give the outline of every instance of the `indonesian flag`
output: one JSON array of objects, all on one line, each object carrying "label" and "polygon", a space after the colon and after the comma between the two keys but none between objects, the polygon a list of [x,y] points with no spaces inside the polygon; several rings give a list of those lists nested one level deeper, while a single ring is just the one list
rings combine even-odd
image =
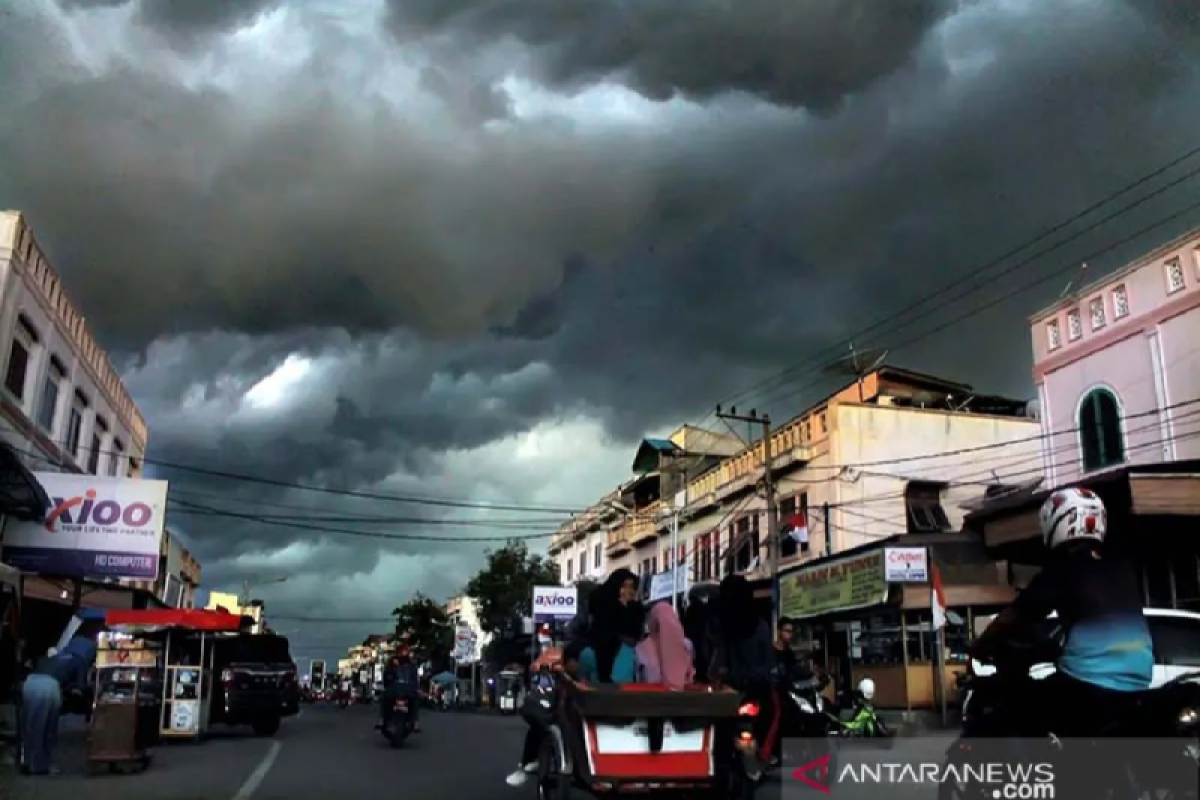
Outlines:
[{"label": "indonesian flag", "polygon": [[801,512],[792,515],[783,521],[781,527],[783,531],[798,543],[805,544],[809,543],[809,534],[805,513]]},{"label": "indonesian flag", "polygon": [[936,564],[931,564],[931,606],[933,630],[939,630],[945,627],[947,619],[947,610],[944,590],[939,569]]}]

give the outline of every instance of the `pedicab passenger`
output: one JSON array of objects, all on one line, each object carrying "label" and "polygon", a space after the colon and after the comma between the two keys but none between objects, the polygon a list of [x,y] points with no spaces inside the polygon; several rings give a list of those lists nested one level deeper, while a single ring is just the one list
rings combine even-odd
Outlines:
[{"label": "pedicab passenger", "polygon": [[680,619],[670,603],[659,602],[651,606],[648,616],[648,635],[635,647],[638,663],[639,681],[646,683],[662,683],[674,691],[681,691],[694,680],[693,648],[686,636]]},{"label": "pedicab passenger", "polygon": [[637,598],[638,578],[628,569],[615,570],[589,597],[591,616],[589,632],[590,645],[595,654],[599,683],[631,683],[637,679],[636,645],[643,635],[645,620],[645,609]]}]

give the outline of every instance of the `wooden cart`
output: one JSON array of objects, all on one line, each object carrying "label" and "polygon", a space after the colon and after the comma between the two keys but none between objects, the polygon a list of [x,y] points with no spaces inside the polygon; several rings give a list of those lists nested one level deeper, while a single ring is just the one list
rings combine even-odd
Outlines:
[{"label": "wooden cart", "polygon": [[150,763],[152,746],[157,736],[158,689],[161,647],[154,638],[113,632],[99,634],[96,666],[94,703],[87,749],[88,769],[93,773],[110,771],[129,772],[144,771]]}]

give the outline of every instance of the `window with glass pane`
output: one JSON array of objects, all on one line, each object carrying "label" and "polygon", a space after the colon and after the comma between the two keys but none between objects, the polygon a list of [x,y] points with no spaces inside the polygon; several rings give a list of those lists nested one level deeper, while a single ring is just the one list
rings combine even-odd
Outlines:
[{"label": "window with glass pane", "polygon": [[1067,319],[1068,323],[1068,340],[1074,342],[1082,337],[1083,327],[1080,313],[1078,309],[1068,311]]},{"label": "window with glass pane", "polygon": [[29,362],[30,352],[28,346],[18,339],[14,338],[11,346],[5,381],[5,386],[12,395],[19,400],[24,400],[25,385]]},{"label": "window with glass pane", "polygon": [[[118,476],[124,452],[124,444],[119,440],[114,440],[113,445],[113,451],[108,461],[107,470],[108,475],[113,476]],[[601,546],[597,544],[597,549]]]},{"label": "window with glass pane", "polygon": [[100,436],[94,433],[91,438],[91,445],[88,458],[87,467],[87,472],[94,474],[98,474],[99,462],[101,453],[102,443]]},{"label": "window with glass pane", "polygon": [[39,401],[39,407],[37,420],[40,427],[48,433],[53,433],[60,390],[59,378],[52,374],[45,379],[41,397]]},{"label": "window with glass pane", "polygon": [[602,561],[603,557],[602,552],[602,544],[598,543],[594,545],[593,558],[593,565],[595,570],[600,570],[602,566]]},{"label": "window with glass pane", "polygon": [[900,635],[900,616],[898,611],[890,611],[871,615],[852,624],[850,634],[851,640],[851,662],[866,665],[876,665],[899,664],[903,662],[903,653]]},{"label": "window with glass pane", "polygon": [[1151,616],[1149,620],[1155,655],[1155,663],[1168,666],[1187,667],[1200,667],[1200,623],[1189,619]]},{"label": "window with glass pane", "polygon": [[789,534],[793,527],[789,522],[795,518],[798,511],[798,498],[793,496],[784,499],[779,502],[778,517],[781,522],[780,541],[780,558],[794,557],[799,551],[799,543]]},{"label": "window with glass pane", "polygon": [[1196,554],[1189,552],[1176,554],[1172,559],[1172,563],[1174,582],[1175,607],[1193,611],[1200,610],[1200,571]]},{"label": "window with glass pane", "polygon": [[67,452],[73,456],[77,456],[80,446],[83,421],[83,410],[77,405],[73,405],[70,411],[68,422],[67,434],[65,443]]},{"label": "window with glass pane", "polygon": [[1120,407],[1114,394],[1106,389],[1095,389],[1086,395],[1080,407],[1078,422],[1084,472],[1088,472],[1123,463],[1125,459],[1124,439]]}]

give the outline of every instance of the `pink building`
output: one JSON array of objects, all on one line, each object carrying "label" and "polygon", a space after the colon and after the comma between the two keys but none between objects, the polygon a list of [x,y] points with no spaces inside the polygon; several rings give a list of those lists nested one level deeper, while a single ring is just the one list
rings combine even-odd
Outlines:
[{"label": "pink building", "polygon": [[1064,485],[1127,466],[1200,459],[1200,229],[1196,230],[1163,246],[1097,282],[1080,289],[1032,318],[1034,377],[1042,408],[1046,486]]}]

